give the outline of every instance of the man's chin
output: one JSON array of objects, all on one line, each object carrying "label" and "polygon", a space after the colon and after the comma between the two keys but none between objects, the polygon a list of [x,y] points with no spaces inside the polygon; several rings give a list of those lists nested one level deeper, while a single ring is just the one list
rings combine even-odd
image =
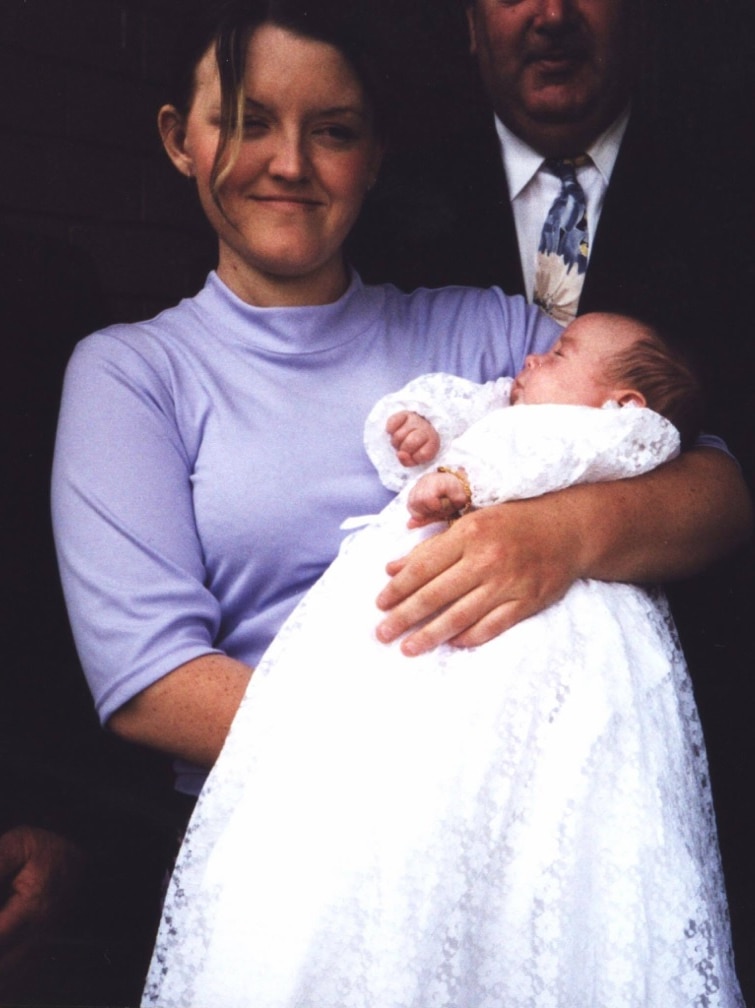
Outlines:
[{"label": "man's chin", "polygon": [[595,103],[584,96],[574,94],[574,89],[558,85],[550,85],[534,95],[528,104],[528,111],[530,119],[535,122],[554,125],[578,123],[586,120],[592,113]]},{"label": "man's chin", "polygon": [[522,89],[523,102],[530,117],[536,121],[557,123],[562,122],[576,122],[590,115],[600,100],[599,89],[593,76],[584,62],[564,62],[562,69],[545,70],[538,64],[530,65]]}]

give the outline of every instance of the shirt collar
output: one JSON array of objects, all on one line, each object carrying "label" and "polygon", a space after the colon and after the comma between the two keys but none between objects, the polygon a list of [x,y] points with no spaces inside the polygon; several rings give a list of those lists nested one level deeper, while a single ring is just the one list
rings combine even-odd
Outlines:
[{"label": "shirt collar", "polygon": [[[495,123],[501,149],[504,166],[509,187],[509,194],[512,201],[518,196],[539,170],[545,159],[503,124],[496,115]],[[621,143],[628,124],[630,109],[629,107],[589,146],[586,152],[590,157],[607,186],[616,161]]]}]

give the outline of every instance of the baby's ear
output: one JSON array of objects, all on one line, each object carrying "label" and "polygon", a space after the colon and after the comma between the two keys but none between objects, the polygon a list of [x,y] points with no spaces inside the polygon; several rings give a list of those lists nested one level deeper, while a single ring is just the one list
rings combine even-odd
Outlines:
[{"label": "baby's ear", "polygon": [[629,405],[639,407],[645,407],[647,403],[646,399],[642,393],[634,389],[621,389],[612,394],[612,398],[622,407]]}]

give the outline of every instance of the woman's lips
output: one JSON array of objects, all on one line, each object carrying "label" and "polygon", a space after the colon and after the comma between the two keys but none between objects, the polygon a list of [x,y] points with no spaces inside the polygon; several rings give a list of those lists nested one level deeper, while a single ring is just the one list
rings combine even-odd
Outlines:
[{"label": "woman's lips", "polygon": [[320,201],[313,199],[283,195],[253,195],[249,198],[258,203],[281,209],[289,208],[296,209],[313,209],[321,205]]}]

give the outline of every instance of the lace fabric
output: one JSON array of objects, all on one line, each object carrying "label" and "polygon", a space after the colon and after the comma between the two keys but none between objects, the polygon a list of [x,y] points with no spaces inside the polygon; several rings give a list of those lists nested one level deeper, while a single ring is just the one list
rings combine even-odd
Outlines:
[{"label": "lace fabric", "polygon": [[478,384],[454,375],[436,372],[422,375],[410,382],[399,392],[385,396],[378,401],[368,416],[365,426],[365,448],[385,487],[398,491],[427,468],[435,468],[437,459],[430,466],[407,469],[399,463],[385,433],[385,425],[390,416],[401,411],[416,412],[432,423],[441,438],[440,455],[445,452],[453,440],[461,435],[474,423],[485,416],[492,410],[508,406],[513,379],[506,377],[483,384]]},{"label": "lace fabric", "polygon": [[[499,1008],[730,1008],[743,1005],[733,970],[725,899],[703,739],[683,658],[662,593],[627,585],[579,581],[560,602],[478,649],[447,647],[412,660],[376,641],[374,599],[384,582],[384,563],[443,526],[408,532],[402,494],[371,525],[347,538],[339,557],[288,620],[255,673],[222,753],[200,798],[170,884],[143,1004],[171,1008]],[[643,427],[638,440],[660,462],[665,452]]]},{"label": "lace fabric", "polygon": [[604,481],[639,475],[656,467],[659,459],[669,460],[679,452],[679,435],[673,425],[649,409],[641,408],[600,409],[571,405],[518,405],[512,408],[495,410],[476,422],[450,445],[443,455],[442,462],[453,468],[463,467],[467,472],[474,506],[481,507],[502,501],[535,496],[579,483]]}]

